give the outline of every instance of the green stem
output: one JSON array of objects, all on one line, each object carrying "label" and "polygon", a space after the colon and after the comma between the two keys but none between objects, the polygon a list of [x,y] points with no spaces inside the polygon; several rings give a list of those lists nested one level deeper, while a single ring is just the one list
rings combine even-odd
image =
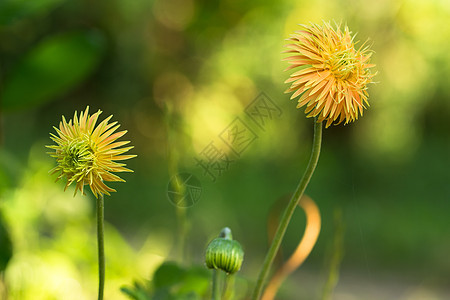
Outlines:
[{"label": "green stem", "polygon": [[104,242],[104,197],[101,193],[97,200],[97,227],[98,249],[98,256],[99,276],[99,280],[98,299],[103,300],[104,289],[105,275],[105,265]]},{"label": "green stem", "polygon": [[213,269],[212,288],[212,300],[219,300],[221,299],[220,286],[220,272],[222,271],[215,269]]},{"label": "green stem", "polygon": [[[164,113],[164,119],[167,130],[168,158],[169,172],[169,178],[173,178],[178,172],[179,167],[180,153],[179,149],[184,147],[182,134],[183,132],[183,120],[182,116],[177,114],[170,102],[165,102]],[[186,253],[186,241],[189,230],[189,225],[187,215],[187,208],[182,206],[187,203],[180,202],[176,207],[176,212],[177,227],[175,247],[176,254],[180,262],[184,263],[187,256]],[[179,195],[187,195],[184,186],[175,185],[175,188]]]},{"label": "green stem", "polygon": [[259,300],[261,296],[265,282],[274,259],[278,251],[285,233],[294,211],[308,184],[316,167],[320,153],[322,136],[322,124],[315,119],[314,128],[314,136],[311,156],[307,167],[303,176],[298,185],[296,190],[289,203],[281,219],[271,245],[265,259],[261,270],[258,277],[254,291],[253,290],[252,300]]},{"label": "green stem", "polygon": [[234,288],[235,278],[235,274],[227,274],[226,276],[225,289],[224,296],[224,300],[230,300],[234,299]]}]

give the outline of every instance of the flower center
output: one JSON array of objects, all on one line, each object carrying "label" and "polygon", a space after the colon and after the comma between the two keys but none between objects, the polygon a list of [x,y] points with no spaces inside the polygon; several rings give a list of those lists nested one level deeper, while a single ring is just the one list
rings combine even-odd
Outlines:
[{"label": "flower center", "polygon": [[347,80],[353,75],[355,70],[357,67],[357,60],[353,51],[345,50],[338,52],[334,53],[327,61],[329,69],[332,71],[336,78],[343,80]]},{"label": "flower center", "polygon": [[66,173],[77,173],[82,170],[86,170],[92,166],[94,157],[92,148],[91,148],[88,140],[80,139],[75,139],[66,145],[63,150],[60,157],[61,157],[60,165]]}]

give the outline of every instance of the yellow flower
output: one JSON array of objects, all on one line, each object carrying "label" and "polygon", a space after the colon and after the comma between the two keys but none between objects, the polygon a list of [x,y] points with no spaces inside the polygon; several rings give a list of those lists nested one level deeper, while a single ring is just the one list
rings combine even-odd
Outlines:
[{"label": "yellow flower", "polygon": [[132,170],[125,168],[125,164],[116,162],[132,158],[137,155],[124,155],[122,154],[133,148],[132,146],[119,148],[129,143],[129,141],[114,142],[119,138],[123,136],[127,131],[114,132],[120,125],[115,122],[108,124],[112,116],[108,117],[95,127],[98,118],[101,113],[100,110],[91,116],[88,115],[89,107],[87,107],[85,111],[80,113],[79,119],[76,111],[73,120],[66,121],[63,115],[59,128],[53,127],[59,136],[50,133],[52,139],[57,145],[46,146],[56,151],[48,154],[56,158],[57,166],[50,171],[52,174],[59,172],[58,180],[64,177],[68,177],[65,189],[74,182],[76,182],[75,195],[79,189],[84,195],[84,185],[88,184],[95,197],[106,195],[110,195],[109,192],[115,192],[115,190],[105,185],[104,181],[125,181],[111,172],[132,172]]},{"label": "yellow flower", "polygon": [[291,99],[301,95],[298,101],[298,108],[306,105],[305,113],[310,117],[317,117],[319,122],[326,120],[326,127],[330,126],[334,121],[338,120],[337,125],[345,120],[345,124],[357,120],[359,115],[363,115],[363,109],[369,106],[368,99],[367,87],[375,74],[371,74],[370,69],[376,65],[368,63],[373,52],[364,44],[356,50],[354,38],[346,25],[342,32],[339,24],[335,30],[329,23],[325,22],[322,26],[313,23],[309,26],[301,25],[304,29],[291,34],[288,40],[293,42],[285,46],[289,49],[284,52],[294,54],[284,59],[291,64],[286,70],[302,66],[302,69],[292,74],[284,83],[292,83],[290,87],[286,92],[293,92]]}]

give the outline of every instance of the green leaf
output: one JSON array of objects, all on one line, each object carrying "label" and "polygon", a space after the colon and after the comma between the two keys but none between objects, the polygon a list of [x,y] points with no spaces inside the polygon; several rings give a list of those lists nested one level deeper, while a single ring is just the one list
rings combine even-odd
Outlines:
[{"label": "green leaf", "polygon": [[127,287],[122,287],[119,289],[131,299],[135,300],[139,300],[137,292]]},{"label": "green leaf", "polygon": [[176,284],[183,280],[185,274],[185,270],[184,270],[174,262],[165,262],[156,270],[154,274],[153,283],[155,288],[168,287]]},{"label": "green leaf", "polygon": [[131,299],[136,300],[150,300],[151,298],[147,296],[145,292],[141,290],[127,287],[124,286],[119,289]]},{"label": "green leaf", "polygon": [[0,0],[0,25],[6,26],[11,25],[18,21],[31,17],[35,15],[39,15],[47,13],[53,9],[65,0],[4,0]]},{"label": "green leaf", "polygon": [[134,281],[133,287],[123,286],[119,289],[130,298],[134,300],[150,300],[152,299],[150,295],[148,293],[148,288],[146,285],[147,282],[143,283],[145,284],[140,283],[142,282]]},{"label": "green leaf", "polygon": [[189,292],[191,293],[184,294],[180,294],[172,297],[171,300],[201,300],[200,296],[193,292]]},{"label": "green leaf", "polygon": [[165,262],[155,271],[152,282],[153,289],[149,289],[137,282],[134,283],[134,287],[122,287],[121,290],[132,299],[139,300],[199,300],[206,295],[209,287],[210,272],[203,267],[192,267],[187,269],[180,266],[174,262]]},{"label": "green leaf", "polygon": [[186,273],[182,283],[178,291],[181,296],[181,294],[188,295],[194,293],[194,294],[203,295],[206,293],[209,287],[209,282],[211,278],[210,272],[203,267],[200,268],[194,267],[189,269]]},{"label": "green leaf", "polygon": [[173,300],[173,298],[170,294],[168,290],[168,288],[161,288],[157,290],[156,290],[153,294],[151,298],[153,300]]},{"label": "green leaf", "polygon": [[1,107],[4,109],[12,109],[27,108],[43,104],[63,95],[79,84],[96,68],[105,50],[105,39],[98,31],[77,31],[54,36],[46,39],[28,52],[16,66],[12,73],[6,76],[3,90],[1,94]]}]

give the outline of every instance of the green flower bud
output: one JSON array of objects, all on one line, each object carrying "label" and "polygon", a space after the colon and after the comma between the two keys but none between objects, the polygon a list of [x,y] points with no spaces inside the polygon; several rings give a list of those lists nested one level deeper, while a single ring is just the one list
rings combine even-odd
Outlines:
[{"label": "green flower bud", "polygon": [[243,260],[244,252],[239,242],[232,240],[231,234],[231,230],[228,228],[224,228],[218,238],[216,238],[210,242],[206,250],[206,266],[211,269],[219,269],[224,271],[229,274],[233,274],[240,270]]}]

